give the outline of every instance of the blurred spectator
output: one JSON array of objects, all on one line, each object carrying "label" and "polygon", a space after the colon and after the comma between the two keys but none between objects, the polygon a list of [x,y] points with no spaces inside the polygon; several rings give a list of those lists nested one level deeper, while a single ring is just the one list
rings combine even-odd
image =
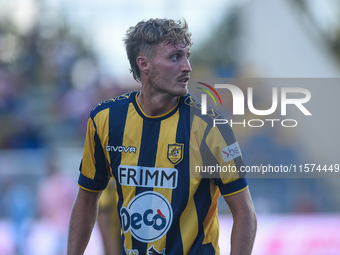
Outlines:
[{"label": "blurred spectator", "polygon": [[[41,228],[49,228],[49,235],[53,235],[50,242],[55,242],[49,246],[49,254],[63,254],[66,246],[68,223],[71,210],[76,192],[76,187],[74,186],[74,182],[69,176],[62,173],[57,167],[55,161],[51,158],[48,165],[48,173],[39,186],[38,191],[38,210],[41,223],[38,227]],[[53,246],[55,250],[52,249]]]},{"label": "blurred spectator", "polygon": [[[36,208],[34,195],[31,189],[27,186],[23,184],[18,183],[10,187],[4,196],[4,200],[5,208],[7,212],[7,216],[13,224],[14,228],[14,240],[16,252],[17,255],[25,254],[25,242],[32,222],[35,215],[35,208]],[[8,240],[11,241],[11,239]]]},{"label": "blurred spectator", "polygon": [[23,33],[14,21],[9,18],[0,20],[0,123],[2,130],[0,137],[0,148],[39,148],[48,145],[52,146],[56,143],[68,145],[71,140],[78,144],[83,143],[83,135],[89,110],[95,107],[97,103],[116,95],[124,93],[125,89],[119,88],[114,79],[102,71],[95,55],[89,43],[85,41],[79,32],[75,33],[62,19],[52,22],[41,23],[36,19],[31,29]]},{"label": "blurred spectator", "polygon": [[293,209],[294,213],[315,213],[319,211],[319,209],[317,205],[314,197],[312,196],[313,194],[306,192],[305,192],[297,196],[294,207]]},{"label": "blurred spectator", "polygon": [[57,227],[63,229],[68,228],[68,222],[75,195],[77,190],[74,186],[74,182],[69,176],[64,174],[57,168],[56,163],[52,158],[48,165],[48,170],[46,178],[43,179],[38,189],[38,199],[39,217],[48,220]]}]

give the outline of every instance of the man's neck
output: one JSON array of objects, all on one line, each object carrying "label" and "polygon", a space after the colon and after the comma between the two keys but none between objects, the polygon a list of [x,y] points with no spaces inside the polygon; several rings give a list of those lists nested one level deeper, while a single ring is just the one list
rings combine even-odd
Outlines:
[{"label": "man's neck", "polygon": [[155,95],[150,94],[143,90],[143,88],[142,88],[138,96],[137,100],[143,111],[147,116],[158,116],[163,115],[167,113],[176,106],[178,100],[179,100],[177,96],[173,97],[170,97],[159,93]]}]

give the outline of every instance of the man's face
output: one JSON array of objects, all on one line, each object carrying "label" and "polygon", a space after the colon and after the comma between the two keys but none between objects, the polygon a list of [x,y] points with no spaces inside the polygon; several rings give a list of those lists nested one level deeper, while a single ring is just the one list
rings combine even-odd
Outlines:
[{"label": "man's face", "polygon": [[172,44],[168,44],[164,43],[157,45],[155,50],[156,52],[153,57],[149,58],[149,69],[148,82],[153,90],[160,93],[167,94],[172,97],[177,96],[183,96],[187,94],[187,86],[189,79],[189,75],[192,70],[189,62],[190,52],[190,47],[186,46],[182,43]]}]

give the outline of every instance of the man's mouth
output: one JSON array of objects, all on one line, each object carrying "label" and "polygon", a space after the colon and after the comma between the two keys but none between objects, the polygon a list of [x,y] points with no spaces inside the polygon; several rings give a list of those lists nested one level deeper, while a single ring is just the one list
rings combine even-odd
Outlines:
[{"label": "man's mouth", "polygon": [[179,80],[179,82],[181,82],[186,83],[189,79],[189,77],[185,77]]}]

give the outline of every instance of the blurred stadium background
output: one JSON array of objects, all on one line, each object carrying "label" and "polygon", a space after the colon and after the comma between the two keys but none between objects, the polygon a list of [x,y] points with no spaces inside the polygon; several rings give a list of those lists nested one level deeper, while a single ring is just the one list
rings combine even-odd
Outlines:
[{"label": "blurred stadium background", "polygon": [[[340,78],[340,2],[336,0],[222,0],[198,1],[194,4],[188,0],[160,1],[144,1],[74,0],[0,0],[0,255],[46,255],[65,254],[69,215],[77,190],[78,167],[81,159],[87,118],[92,108],[99,102],[131,90],[138,90],[139,86],[132,78],[122,41],[126,29],[143,19],[162,17],[178,19],[185,17],[193,34],[192,63],[193,70],[192,79],[202,79],[208,76],[225,78],[243,76],[273,78]],[[340,254],[340,205],[339,178],[307,179],[280,178],[276,179],[249,179],[255,207],[259,217],[258,232],[253,255],[331,255]],[[337,163],[339,138],[336,134],[339,129],[339,122],[320,131],[318,126],[306,127],[297,134],[266,130],[253,132],[234,130],[241,146],[246,164],[255,165],[261,160],[275,165],[276,161],[309,163],[308,159],[312,158],[326,164]],[[222,201],[220,205],[222,254],[228,254],[231,219],[227,208]],[[96,227],[86,254],[103,254],[100,236]],[[322,144],[310,143],[310,139],[322,136]],[[334,103],[340,87],[334,87]],[[329,107],[337,113],[337,105],[329,103]],[[319,118],[316,122],[326,121]]]}]

